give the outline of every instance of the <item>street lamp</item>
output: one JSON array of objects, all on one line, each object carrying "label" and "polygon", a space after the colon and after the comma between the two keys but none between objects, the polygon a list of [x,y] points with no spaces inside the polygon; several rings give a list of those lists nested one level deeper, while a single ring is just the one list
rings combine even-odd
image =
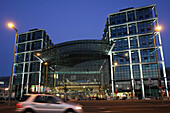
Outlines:
[{"label": "street lamp", "polygon": [[159,32],[163,29],[162,28],[161,26],[157,26],[154,31],[153,34],[154,46],[156,59],[157,68],[158,74],[158,86],[161,91],[161,97],[160,95],[161,99],[162,104],[163,102],[162,93],[161,80],[159,68],[158,59],[157,52],[156,41],[155,36],[155,32]]},{"label": "street lamp", "polygon": [[47,66],[48,64],[48,62],[44,62],[44,65]]},{"label": "street lamp", "polygon": [[155,30],[156,31],[158,32],[162,30],[162,27],[161,26],[157,26]]},{"label": "street lamp", "polygon": [[116,60],[114,63],[114,66],[117,66],[118,64],[118,62]]},{"label": "street lamp", "polygon": [[36,53],[36,57],[37,55],[38,57],[42,55],[40,53]]},{"label": "street lamp", "polygon": [[15,55],[16,49],[17,35],[17,29],[15,28],[13,23],[8,23],[8,27],[11,28],[13,28],[16,32],[14,45],[14,49],[13,60],[12,67],[12,71],[10,79],[9,88],[9,97],[8,104],[10,107],[11,99],[12,87],[13,75],[14,69]]},{"label": "street lamp", "polygon": [[125,53],[126,58],[129,54],[127,53]]},{"label": "street lamp", "polygon": [[[118,64],[118,62],[116,61],[114,61],[114,76],[115,86],[114,84],[115,93],[117,93],[116,82],[116,70],[115,69]],[[113,97],[114,99],[114,92],[112,90]],[[112,87],[113,87],[113,86],[112,85]]]},{"label": "street lamp", "polygon": [[44,62],[44,64],[46,67],[46,84],[45,85],[47,91],[47,80],[48,68],[48,62]]}]

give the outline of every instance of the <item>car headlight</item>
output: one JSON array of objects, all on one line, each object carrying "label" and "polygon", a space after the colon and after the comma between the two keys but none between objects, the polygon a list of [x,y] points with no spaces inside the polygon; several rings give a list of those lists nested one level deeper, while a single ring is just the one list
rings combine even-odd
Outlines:
[{"label": "car headlight", "polygon": [[77,105],[76,109],[82,109],[82,107],[78,106]]}]

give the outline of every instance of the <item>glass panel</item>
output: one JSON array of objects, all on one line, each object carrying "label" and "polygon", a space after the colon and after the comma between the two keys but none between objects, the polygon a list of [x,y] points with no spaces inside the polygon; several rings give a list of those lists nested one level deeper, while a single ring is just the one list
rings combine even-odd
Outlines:
[{"label": "glass panel", "polygon": [[27,62],[25,65],[25,72],[28,72],[28,68],[29,64]]},{"label": "glass panel", "polygon": [[117,64],[129,64],[130,63],[129,60],[129,56],[124,56],[126,55],[124,54],[128,52],[118,52],[120,53],[114,53],[113,56],[113,62],[116,61],[119,63]]},{"label": "glass panel", "polygon": [[139,9],[136,11],[137,19],[137,20],[141,20],[151,18],[153,18],[152,9],[152,7],[147,8]]},{"label": "glass panel", "polygon": [[127,36],[127,26],[117,26],[119,27],[115,27],[111,28],[111,36],[112,38],[117,37]]},{"label": "glass panel", "polygon": [[23,62],[24,62],[24,53],[20,54],[17,54],[16,59],[16,63]]},{"label": "glass panel", "polygon": [[129,30],[129,35],[133,35],[136,34],[136,24],[130,24],[129,26],[128,24]]},{"label": "glass panel", "polygon": [[125,50],[128,49],[128,39],[126,38],[122,39],[117,39],[113,41],[115,44],[114,49],[113,47],[113,51]]},{"label": "glass panel", "polygon": [[140,69],[139,65],[133,65],[132,67],[133,71],[133,75],[134,79],[140,79],[141,78],[140,75]]},{"label": "glass panel", "polygon": [[17,52],[19,53],[20,52],[24,52],[25,50],[25,44],[18,44]]},{"label": "glass panel", "polygon": [[138,48],[138,46],[137,37],[130,37],[130,47],[133,48]]},{"label": "glass panel", "polygon": [[38,32],[33,32],[32,35],[32,40],[35,40],[43,38],[42,37],[42,31],[36,31]]},{"label": "glass panel", "polygon": [[110,18],[110,24],[112,25],[125,23],[126,21],[126,13],[120,13],[122,14],[111,15]]},{"label": "glass panel", "polygon": [[22,73],[23,71],[23,64],[16,64],[15,67],[15,73]]},{"label": "glass panel", "polygon": [[[68,82],[66,82],[67,85],[76,86],[80,86],[90,84],[92,85],[97,84],[109,85],[109,83],[110,79],[109,74],[110,76],[109,71],[108,59],[104,59],[98,60],[91,59],[90,62],[88,57],[87,61],[85,57],[83,57],[82,62],[77,56],[74,63],[72,58],[71,62],[68,58],[64,60],[69,60],[70,62],[67,62],[65,67],[62,62],[62,64],[60,65],[54,65],[57,71],[55,72],[57,80],[57,86],[61,86],[65,85],[64,80]],[[48,80],[47,85],[50,86],[54,87],[54,78],[56,77],[52,74],[51,76],[48,76]],[[43,79],[45,77],[44,75]],[[45,81],[45,80],[46,79],[42,80]],[[54,71],[50,72],[51,73]]]},{"label": "glass panel", "polygon": [[143,77],[146,78],[150,78],[148,77],[153,78],[158,78],[157,64],[144,64],[143,66],[142,64]]},{"label": "glass panel", "polygon": [[17,85],[22,83],[22,74],[18,74],[20,75],[14,75],[14,84]]},{"label": "glass panel", "polygon": [[139,63],[139,59],[138,52],[137,50],[135,51],[131,51],[132,63]]},{"label": "glass panel", "polygon": [[31,46],[31,50],[36,50],[41,49],[41,41],[35,41],[37,42],[32,42]]},{"label": "glass panel", "polygon": [[38,85],[39,81],[39,73],[33,73],[29,75],[29,85]]},{"label": "glass panel", "polygon": [[26,40],[26,34],[22,34],[24,35],[19,35],[19,38],[18,43],[25,42]]},{"label": "glass panel", "polygon": [[34,56],[34,52],[31,52],[31,59],[29,60],[33,61],[37,61],[38,59]]},{"label": "glass panel", "polygon": [[29,59],[30,53],[26,53],[26,59],[25,60],[26,62],[29,61],[30,57]]},{"label": "glass panel", "polygon": [[27,43],[26,51],[30,51],[30,43]]},{"label": "glass panel", "polygon": [[134,21],[135,20],[135,16],[134,11],[131,11],[127,13],[128,15],[128,21],[131,22],[129,21]]},{"label": "glass panel", "polygon": [[153,20],[151,21],[140,22],[136,24],[138,24],[138,33],[140,34],[153,32],[154,30],[154,21]]},{"label": "glass panel", "polygon": [[113,72],[116,74],[116,80],[125,80],[130,79],[130,67],[128,66],[116,66],[115,71],[117,72]]},{"label": "glass panel", "polygon": [[139,39],[140,43],[140,47],[153,47],[154,45],[153,35],[142,35],[144,36],[140,36]]},{"label": "glass panel", "polygon": [[30,72],[37,71],[39,71],[40,65],[40,63],[38,62],[33,62],[35,63],[31,63],[30,66]]},{"label": "glass panel", "polygon": [[153,49],[147,49],[145,50],[141,50],[141,61],[144,62],[152,62],[156,61],[155,52],[155,50]]}]

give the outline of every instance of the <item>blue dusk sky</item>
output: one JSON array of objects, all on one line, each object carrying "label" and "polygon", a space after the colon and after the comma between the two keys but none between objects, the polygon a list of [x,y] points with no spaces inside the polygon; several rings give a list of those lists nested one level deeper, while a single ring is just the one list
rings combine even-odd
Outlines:
[{"label": "blue dusk sky", "polygon": [[41,28],[45,29],[47,33],[55,44],[67,41],[75,40],[90,39],[101,39],[106,20],[108,14],[117,12],[121,9],[131,7],[135,8],[153,4],[156,4],[157,8],[159,24],[163,25],[163,31],[161,32],[164,54],[166,67],[170,67],[170,53],[169,49],[170,45],[170,13],[169,15],[170,7],[170,0],[0,0],[0,32],[1,36],[0,39],[1,44],[0,45],[0,63],[1,61],[0,70],[0,76],[10,76],[11,74],[13,55],[14,44],[15,30],[7,28],[7,22],[14,22],[15,26],[18,30],[18,33],[23,33],[35,28]]}]

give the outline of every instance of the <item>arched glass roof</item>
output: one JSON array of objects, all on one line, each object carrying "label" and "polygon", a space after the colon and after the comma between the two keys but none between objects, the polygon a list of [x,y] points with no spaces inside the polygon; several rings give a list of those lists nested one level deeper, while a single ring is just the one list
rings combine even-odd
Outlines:
[{"label": "arched glass roof", "polygon": [[109,44],[100,40],[78,40],[74,41],[71,41],[57,44],[49,48],[44,49],[41,51],[40,52],[41,55],[38,57],[41,59],[45,62],[49,62],[50,64],[63,65],[68,66],[72,66],[77,64],[81,62],[88,61],[96,59],[104,59],[108,57],[108,52],[110,48]]}]

